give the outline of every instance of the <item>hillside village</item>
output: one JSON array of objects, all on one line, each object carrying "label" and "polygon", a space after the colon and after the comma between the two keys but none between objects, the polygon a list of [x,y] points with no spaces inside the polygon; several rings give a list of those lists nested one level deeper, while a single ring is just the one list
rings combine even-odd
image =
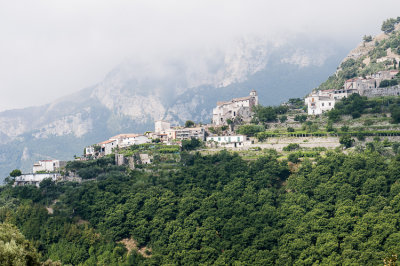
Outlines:
[{"label": "hillside village", "polygon": [[[363,77],[359,77],[346,80],[342,88],[337,90],[333,89],[314,91],[305,98],[305,102],[307,106],[309,115],[319,115],[334,108],[335,102],[356,93],[362,96],[372,97],[389,96],[396,96],[400,95],[400,87],[397,83],[395,78],[399,76],[399,70],[386,70],[384,71],[380,71],[364,78]],[[392,83],[397,85],[391,86],[386,86]]]},{"label": "hillside village", "polygon": [[[390,47],[386,47],[388,42],[398,36],[385,34],[373,38],[364,37],[363,45],[356,49],[346,58],[333,76],[303,99],[292,99],[278,107],[264,107],[259,105],[257,90],[251,90],[248,96],[232,99],[228,101],[218,101],[212,111],[212,120],[210,124],[195,123],[189,120],[183,125],[177,125],[165,120],[154,121],[154,130],[143,133],[127,133],[119,134],[101,142],[85,147],[83,155],[75,158],[73,162],[88,162],[104,158],[112,160],[115,165],[150,171],[170,168],[181,160],[181,153],[193,150],[208,154],[226,149],[239,153],[246,158],[251,159],[271,150],[287,152],[284,156],[291,156],[290,152],[296,151],[297,157],[311,157],[323,150],[346,148],[365,149],[368,145],[367,141],[374,141],[374,149],[378,149],[380,137],[385,137],[385,147],[396,146],[400,135],[400,128],[393,121],[400,118],[399,100],[400,92],[400,50],[395,51]],[[32,172],[15,177],[14,186],[30,184],[39,186],[40,182],[49,178],[54,181],[79,181],[92,178],[93,174],[76,172],[69,162],[54,160],[41,160],[33,165]],[[368,74],[363,73],[363,67],[379,66],[379,70]],[[385,47],[386,51],[379,56],[375,56],[375,49]],[[400,24],[396,22],[392,32],[400,31]],[[342,75],[350,71],[351,75]]]}]

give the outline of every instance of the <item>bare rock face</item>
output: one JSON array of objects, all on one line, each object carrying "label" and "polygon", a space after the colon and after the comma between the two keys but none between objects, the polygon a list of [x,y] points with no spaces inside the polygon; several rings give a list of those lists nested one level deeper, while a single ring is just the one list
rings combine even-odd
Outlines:
[{"label": "bare rock face", "polygon": [[83,113],[78,113],[74,115],[65,116],[57,120],[51,122],[45,125],[32,135],[36,138],[47,138],[51,135],[57,136],[61,136],[71,134],[77,137],[81,137],[93,129],[93,122],[91,118],[84,118]]}]

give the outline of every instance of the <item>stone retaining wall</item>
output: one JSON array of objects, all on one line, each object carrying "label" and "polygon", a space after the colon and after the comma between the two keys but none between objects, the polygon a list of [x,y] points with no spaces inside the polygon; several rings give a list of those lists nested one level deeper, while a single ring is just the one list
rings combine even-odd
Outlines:
[{"label": "stone retaining wall", "polygon": [[367,89],[362,92],[362,96],[372,97],[387,96],[399,96],[400,94],[400,85],[397,85],[395,86],[383,88],[377,88]]}]

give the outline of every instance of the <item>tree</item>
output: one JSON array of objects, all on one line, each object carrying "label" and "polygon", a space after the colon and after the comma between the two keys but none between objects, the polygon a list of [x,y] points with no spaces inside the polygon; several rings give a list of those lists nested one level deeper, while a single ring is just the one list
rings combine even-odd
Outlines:
[{"label": "tree", "polygon": [[182,150],[185,151],[193,150],[201,146],[201,141],[199,139],[195,138],[192,137],[190,140],[183,140],[182,143]]},{"label": "tree", "polygon": [[390,107],[391,117],[391,122],[394,123],[399,123],[400,121],[400,107],[395,105],[394,105]]},{"label": "tree", "polygon": [[387,34],[391,32],[395,29],[395,24],[397,23],[396,19],[391,18],[386,20],[382,23],[381,30]]},{"label": "tree", "polygon": [[266,123],[268,122],[272,122],[276,121],[277,117],[277,114],[274,108],[270,106],[266,107],[264,107],[260,105],[253,107],[254,115],[254,119],[258,122]]},{"label": "tree", "polygon": [[18,176],[21,176],[22,174],[22,172],[18,169],[14,169],[9,175],[11,176],[9,177],[14,177],[14,178]]},{"label": "tree", "polygon": [[366,42],[371,42],[372,40],[372,36],[370,35],[366,36],[368,35],[364,35],[363,37],[363,41]]},{"label": "tree", "polygon": [[0,223],[0,265],[40,265],[39,259],[39,255],[35,249],[32,243],[25,239],[25,238],[19,231],[15,226],[8,224],[4,223]]},{"label": "tree", "polygon": [[185,127],[188,128],[193,127],[195,124],[193,121],[189,120],[188,119],[185,123]]},{"label": "tree", "polygon": [[265,127],[261,125],[242,125],[244,126],[240,126],[237,132],[240,134],[248,136],[253,136],[259,132],[261,132],[265,131]]}]

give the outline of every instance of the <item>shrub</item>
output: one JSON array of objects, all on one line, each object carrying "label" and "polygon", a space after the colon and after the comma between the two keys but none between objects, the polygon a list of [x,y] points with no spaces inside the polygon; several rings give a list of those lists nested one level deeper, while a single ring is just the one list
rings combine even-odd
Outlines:
[{"label": "shrub", "polygon": [[298,163],[299,161],[299,155],[296,153],[291,153],[290,155],[289,153],[288,160],[289,161],[293,163]]},{"label": "shrub", "polygon": [[295,132],[295,129],[291,127],[288,127],[287,130],[287,132]]},{"label": "shrub", "polygon": [[365,125],[363,126],[369,126],[373,125],[374,122],[370,119],[366,119],[368,120],[365,120],[363,124]]},{"label": "shrub", "polygon": [[361,113],[359,111],[355,111],[351,113],[353,119],[355,119],[361,117]]},{"label": "shrub", "polygon": [[282,151],[292,151],[300,149],[300,145],[298,144],[292,143],[290,144],[282,149],[284,150]]},{"label": "shrub", "polygon": [[287,121],[287,116],[285,115],[283,115],[279,117],[280,122],[283,123]]},{"label": "shrub", "polygon": [[302,123],[306,121],[307,119],[307,115],[296,115],[294,118],[294,120],[299,122]]},{"label": "shrub", "polygon": [[198,139],[192,137],[190,140],[183,140],[182,143],[182,150],[185,151],[193,150],[201,146],[201,141]]},{"label": "shrub", "polygon": [[357,139],[360,141],[364,141],[365,139],[365,134],[361,132],[358,132],[356,135]]},{"label": "shrub", "polygon": [[349,131],[349,127],[345,125],[341,127],[341,131],[344,132],[348,132]]},{"label": "shrub", "polygon": [[345,135],[340,137],[339,142],[340,144],[344,145],[345,148],[349,148],[352,147],[354,140],[355,139],[352,139],[349,135]]},{"label": "shrub", "polygon": [[366,36],[368,35],[364,35],[363,40],[365,42],[371,42],[372,40],[372,36],[370,35]]},{"label": "shrub", "polygon": [[394,142],[392,145],[392,149],[395,154],[397,154],[399,150],[400,144],[399,142]]},{"label": "shrub", "polygon": [[240,126],[237,132],[240,134],[242,134],[248,136],[253,136],[259,132],[263,132],[265,129],[265,127],[261,125],[242,125],[244,126]]},{"label": "shrub", "polygon": [[256,136],[259,141],[265,141],[263,140],[267,139],[268,135],[267,132],[258,132]]},{"label": "shrub", "polygon": [[332,121],[328,121],[326,128],[327,131],[329,132],[333,132],[334,130]]},{"label": "shrub", "polygon": [[189,128],[194,126],[195,124],[193,121],[189,120],[188,119],[185,123],[185,128]]}]

